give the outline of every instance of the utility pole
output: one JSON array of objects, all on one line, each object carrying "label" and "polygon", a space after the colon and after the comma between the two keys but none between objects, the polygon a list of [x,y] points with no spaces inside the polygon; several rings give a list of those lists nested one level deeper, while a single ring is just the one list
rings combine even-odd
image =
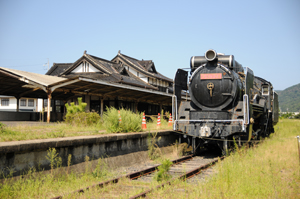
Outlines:
[{"label": "utility pole", "polygon": [[46,59],[48,59],[47,63],[46,63],[43,65],[44,67],[47,66],[47,72],[49,69],[49,58]]}]

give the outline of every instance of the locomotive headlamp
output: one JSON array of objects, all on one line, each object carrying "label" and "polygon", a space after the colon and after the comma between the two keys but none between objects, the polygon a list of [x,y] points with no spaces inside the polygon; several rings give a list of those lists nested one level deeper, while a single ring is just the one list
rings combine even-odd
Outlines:
[{"label": "locomotive headlamp", "polygon": [[211,50],[206,51],[205,56],[206,60],[208,61],[212,61],[216,59],[217,58],[217,54],[215,50],[209,49]]}]

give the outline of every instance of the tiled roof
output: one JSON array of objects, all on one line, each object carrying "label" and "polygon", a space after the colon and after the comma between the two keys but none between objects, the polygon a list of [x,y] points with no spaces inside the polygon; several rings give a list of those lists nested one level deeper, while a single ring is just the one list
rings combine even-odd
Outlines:
[{"label": "tiled roof", "polygon": [[64,77],[70,78],[79,77],[83,77],[96,80],[101,80],[113,83],[118,83],[136,86],[138,87],[156,90],[158,89],[155,87],[150,85],[131,74],[130,75],[130,76],[121,75],[117,73],[108,74],[92,73],[71,73],[67,75]]},{"label": "tiled roof", "polygon": [[54,63],[52,67],[50,68],[46,74],[47,75],[58,76],[67,69],[72,66],[73,63]]},{"label": "tiled roof", "polygon": [[103,67],[111,73],[116,72],[117,72],[114,68],[113,66],[117,64],[116,63],[100,58],[92,55],[86,54],[86,56],[95,62],[98,66]]},{"label": "tiled roof", "polygon": [[[118,53],[118,54],[113,60],[117,58],[118,57],[123,61],[124,61],[128,64],[129,64],[137,70],[147,76],[163,80],[170,82],[173,82],[173,80],[159,73],[157,73],[153,62],[150,60],[138,60],[136,59],[120,53]],[[148,70],[152,67],[153,67],[154,71],[152,72],[151,72]]]},{"label": "tiled roof", "polygon": [[[78,59],[77,61],[72,64],[71,63],[63,64],[54,64],[51,68],[46,74],[58,76],[62,76],[67,78],[82,77],[110,82],[132,85],[143,88],[158,90],[158,88],[149,84],[141,79],[135,75],[129,72],[124,65],[111,61],[107,60],[88,54],[85,52],[83,56]],[[117,57],[125,64],[139,71],[147,77],[151,77],[170,82],[173,82],[173,80],[164,76],[156,71],[155,66],[152,60],[139,60],[119,53],[113,60]],[[87,61],[100,71],[99,72],[87,73],[89,72],[79,73],[71,73],[74,69],[78,67],[83,61]]]},{"label": "tiled roof", "polygon": [[117,64],[110,61],[97,57],[92,55],[86,54],[85,54],[75,62],[66,70],[60,74],[60,76],[65,75],[67,75],[79,65],[83,60],[87,60],[89,62],[96,68],[103,73],[110,74],[117,72],[114,68],[113,65]]}]

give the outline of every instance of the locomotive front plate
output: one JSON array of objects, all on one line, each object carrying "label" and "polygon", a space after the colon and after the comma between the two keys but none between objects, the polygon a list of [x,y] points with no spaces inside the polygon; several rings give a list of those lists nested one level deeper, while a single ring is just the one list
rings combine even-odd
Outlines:
[{"label": "locomotive front plate", "polygon": [[204,74],[200,74],[200,78],[201,80],[216,79],[222,79],[222,73],[206,73]]}]

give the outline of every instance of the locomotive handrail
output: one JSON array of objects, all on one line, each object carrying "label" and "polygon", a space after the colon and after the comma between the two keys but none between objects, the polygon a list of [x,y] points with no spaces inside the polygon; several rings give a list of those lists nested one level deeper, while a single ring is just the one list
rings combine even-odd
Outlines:
[{"label": "locomotive handrail", "polygon": [[244,94],[243,97],[243,101],[244,117],[244,124],[247,125],[249,124],[249,99],[247,94]]},{"label": "locomotive handrail", "polygon": [[[173,116],[175,121],[177,121],[177,97],[178,96],[174,95],[172,96],[172,114]],[[173,129],[174,131],[176,127],[176,123],[174,121],[173,125]],[[175,118],[174,116],[173,109],[175,112]],[[174,102],[175,104],[175,109],[174,106]],[[174,99],[175,97],[175,100],[173,100]]]}]

